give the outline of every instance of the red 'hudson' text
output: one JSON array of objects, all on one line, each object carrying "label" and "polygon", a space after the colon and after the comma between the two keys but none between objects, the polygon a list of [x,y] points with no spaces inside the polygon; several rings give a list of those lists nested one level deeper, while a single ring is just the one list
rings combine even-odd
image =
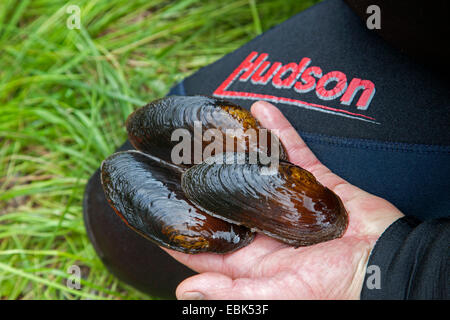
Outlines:
[{"label": "red 'hudson' text", "polygon": [[[348,82],[346,74],[340,71],[333,71],[323,74],[321,67],[311,66],[311,58],[305,57],[298,62],[292,62],[284,65],[280,62],[271,62],[267,60],[269,56],[266,52],[260,54],[253,50],[215,91],[214,95],[220,97],[231,97],[243,99],[262,100],[297,105],[306,108],[324,112],[331,113],[376,123],[375,119],[369,116],[341,109],[306,102],[299,100],[277,96],[248,92],[232,91],[228,89],[234,81],[245,82],[249,81],[256,86],[270,84],[277,89],[288,89],[293,90],[300,95],[314,90],[316,95],[319,99],[327,101],[339,99],[340,104],[350,106],[355,99],[356,103],[356,110],[367,110],[375,94],[375,86],[373,81],[355,78]],[[359,94],[359,99],[355,98]]]}]

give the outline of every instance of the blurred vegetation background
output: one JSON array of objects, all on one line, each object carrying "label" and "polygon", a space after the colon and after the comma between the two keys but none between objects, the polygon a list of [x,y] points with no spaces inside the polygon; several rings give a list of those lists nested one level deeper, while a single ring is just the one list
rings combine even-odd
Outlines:
[{"label": "blurred vegetation background", "polygon": [[[319,1],[317,0],[239,0],[217,1],[193,0],[168,1],[156,0],[117,0],[113,1],[93,0],[68,1],[58,0],[0,0],[0,299],[148,299],[159,297],[150,297],[120,282],[106,270],[97,256],[86,234],[82,217],[82,200],[85,184],[104,158],[111,154],[126,138],[124,120],[132,110],[167,94],[171,86],[200,68],[211,63],[244,44],[256,36]],[[66,284],[70,276],[68,270],[71,265],[78,265],[82,271],[81,289],[70,289]],[[68,13],[68,5],[76,5],[80,10],[80,29],[70,29],[67,24],[73,12]]]}]

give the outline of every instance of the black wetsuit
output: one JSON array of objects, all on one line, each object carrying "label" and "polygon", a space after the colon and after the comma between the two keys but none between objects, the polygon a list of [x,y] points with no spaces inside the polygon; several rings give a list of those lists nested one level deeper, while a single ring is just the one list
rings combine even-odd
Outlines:
[{"label": "black wetsuit", "polygon": [[[391,225],[376,243],[368,264],[378,266],[381,273],[381,286],[370,289],[364,284],[361,298],[368,299],[449,298],[450,188],[450,87],[445,71],[448,63],[434,60],[444,49],[435,53],[424,50],[411,55],[411,46],[400,41],[397,47],[393,35],[383,28],[383,22],[396,20],[381,3],[381,32],[377,33],[368,29],[365,22],[342,0],[327,0],[306,10],[259,36],[247,44],[216,62],[200,70],[174,87],[170,94],[185,95],[205,94],[225,98],[248,109],[255,100],[264,100],[274,103],[298,131],[307,144],[319,159],[334,172],[351,183],[394,204],[407,216]],[[86,191],[85,208],[86,223],[91,240],[105,263],[119,277],[143,290],[156,295],[172,296],[178,282],[194,273],[155,248],[149,248],[148,243],[126,228],[107,206],[96,173]],[[361,2],[347,1],[364,17]],[[129,149],[131,145],[127,144],[122,148]],[[396,38],[404,36],[400,31]]]}]

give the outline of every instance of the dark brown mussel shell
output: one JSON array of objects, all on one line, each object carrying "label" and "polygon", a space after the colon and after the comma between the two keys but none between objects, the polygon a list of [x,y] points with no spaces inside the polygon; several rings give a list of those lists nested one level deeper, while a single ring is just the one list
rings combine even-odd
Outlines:
[{"label": "dark brown mussel shell", "polygon": [[222,253],[233,251],[247,245],[253,238],[253,234],[246,228],[231,224],[206,214],[190,203],[186,198],[180,186],[181,171],[178,167],[137,151],[128,151],[114,154],[101,163],[101,179],[107,200],[114,210],[128,226],[145,237],[164,247],[187,253],[211,252]]},{"label": "dark brown mussel shell", "polygon": [[[172,152],[174,148],[183,138],[179,136],[175,136],[172,142],[172,135],[176,129],[185,129],[190,135],[189,140],[192,144],[190,155],[186,156],[187,160],[176,164],[183,164],[187,166],[200,163],[208,157],[204,155],[205,148],[213,142],[221,147],[221,151],[209,150],[208,155],[213,155],[228,151],[235,152],[258,152],[267,156],[287,159],[285,152],[277,137],[262,127],[249,111],[228,101],[205,96],[169,96],[152,102],[132,113],[127,119],[126,124],[129,140],[136,149],[152,155],[169,162],[173,162]],[[218,135],[210,136],[206,133],[210,129],[217,129]],[[275,142],[278,148],[271,150]],[[229,130],[243,130],[229,133]]]},{"label": "dark brown mussel shell", "polygon": [[339,197],[330,190],[319,183],[311,173],[289,162],[281,161],[275,171],[269,170],[268,165],[254,164],[248,161],[248,155],[240,153],[228,153],[208,159],[203,163],[192,167],[185,171],[182,176],[182,187],[187,198],[198,207],[211,215],[265,234],[288,244],[296,246],[305,246],[341,237],[347,228],[348,218],[346,211]]}]

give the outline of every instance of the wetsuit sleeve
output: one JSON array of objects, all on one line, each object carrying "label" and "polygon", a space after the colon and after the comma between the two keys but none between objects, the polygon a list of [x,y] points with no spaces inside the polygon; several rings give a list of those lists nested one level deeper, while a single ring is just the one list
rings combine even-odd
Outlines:
[{"label": "wetsuit sleeve", "polygon": [[[446,218],[437,219],[421,222],[410,217],[405,217],[396,221],[384,232],[375,245],[369,259],[367,272],[361,294],[361,299],[450,299],[449,286],[449,260],[450,254],[449,250],[450,238],[450,219]],[[378,285],[375,273],[379,272]]]}]

